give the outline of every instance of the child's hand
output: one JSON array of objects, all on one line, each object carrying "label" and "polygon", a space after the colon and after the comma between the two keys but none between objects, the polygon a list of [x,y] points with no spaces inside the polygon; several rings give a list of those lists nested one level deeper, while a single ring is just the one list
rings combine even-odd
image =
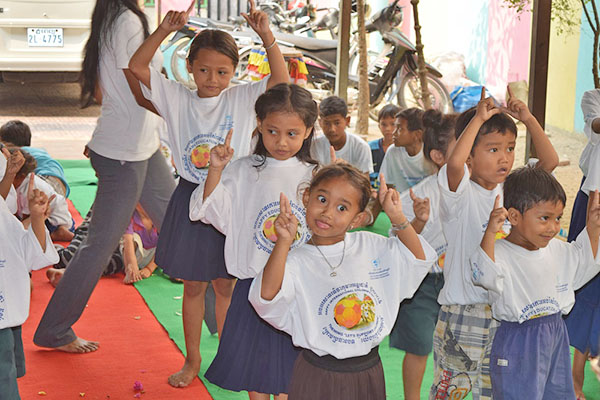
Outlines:
[{"label": "child's hand", "polygon": [[509,96],[507,100],[507,106],[501,110],[510,115],[517,120],[525,122],[527,120],[533,117],[533,116],[525,103],[518,99],[514,97],[512,91],[508,85],[507,88]]},{"label": "child's hand", "polygon": [[490,97],[486,97],[485,91],[485,87],[482,87],[480,100],[477,106],[476,111],[475,117],[479,118],[484,122],[490,119],[494,115],[500,113],[501,111],[494,103],[493,99]]},{"label": "child's hand", "polygon": [[589,203],[587,219],[587,227],[596,235],[600,234],[600,195],[598,190],[593,191],[589,193]]},{"label": "child's hand", "polygon": [[242,17],[246,20],[248,24],[261,38],[265,46],[269,46],[273,43],[274,37],[271,31],[269,24],[269,19],[266,13],[260,10],[256,9],[254,0],[249,0],[250,5],[249,14],[241,13]]},{"label": "child's hand", "polygon": [[210,152],[210,164],[209,168],[214,168],[222,170],[232,158],[234,153],[233,149],[230,145],[233,131],[234,130],[230,129],[226,137],[224,144],[220,144],[212,148]]},{"label": "child's hand", "polygon": [[280,213],[275,221],[275,227],[277,239],[277,242],[288,243],[291,245],[294,241],[297,233],[298,220],[293,213],[288,199],[282,192],[280,195]]},{"label": "child's hand", "polygon": [[500,206],[500,195],[497,195],[495,199],[494,207],[490,215],[489,222],[486,231],[494,234],[501,230],[503,225],[506,220],[508,216],[508,212],[505,208]]},{"label": "child's hand", "polygon": [[24,157],[20,150],[16,150],[11,153],[6,147],[3,147],[2,150],[3,155],[7,158],[6,175],[15,176],[23,165],[25,161]]},{"label": "child's hand", "polygon": [[409,191],[410,197],[413,202],[413,209],[416,219],[424,223],[428,221],[430,214],[430,202],[429,198],[422,199],[416,196],[411,188]]},{"label": "child's hand", "polygon": [[49,216],[50,210],[49,203],[54,199],[54,195],[49,199],[44,192],[34,188],[34,181],[35,175],[32,173],[30,176],[27,195],[29,208],[31,218],[40,218],[44,221]]},{"label": "child's hand", "polygon": [[399,194],[396,190],[387,186],[384,175],[380,172],[380,185],[379,189],[378,198],[383,209],[393,223],[396,221],[407,219],[402,211],[402,205]]},{"label": "child's hand", "polygon": [[190,14],[193,9],[194,3],[195,5],[195,0],[192,0],[190,5],[186,11],[180,11],[180,12],[172,10],[168,12],[159,26],[162,29],[168,32],[172,32],[177,31],[183,28],[187,22]]}]

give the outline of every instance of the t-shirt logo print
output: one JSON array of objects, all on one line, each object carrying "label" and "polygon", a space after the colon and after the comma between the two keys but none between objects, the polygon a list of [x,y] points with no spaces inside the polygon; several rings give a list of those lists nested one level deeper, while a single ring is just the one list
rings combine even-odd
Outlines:
[{"label": "t-shirt logo print", "polygon": [[355,292],[344,297],[337,302],[334,308],[334,319],[339,326],[349,329],[356,329],[364,327],[375,321],[375,305],[373,300],[369,295],[364,295],[362,301]]},{"label": "t-shirt logo print", "polygon": [[[280,211],[279,201],[275,201],[265,205],[259,211],[253,227],[254,229],[254,241],[258,248],[269,253],[271,252],[277,239],[275,225],[275,221]],[[301,244],[306,242],[311,237],[305,226],[305,212],[304,208],[299,206],[294,202],[290,202],[292,211],[298,220],[298,226],[294,243],[291,248],[296,248]]]}]

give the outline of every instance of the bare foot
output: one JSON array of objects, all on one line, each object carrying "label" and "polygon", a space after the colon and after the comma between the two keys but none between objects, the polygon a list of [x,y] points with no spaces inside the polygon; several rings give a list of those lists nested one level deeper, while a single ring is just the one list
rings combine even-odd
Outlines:
[{"label": "bare foot", "polygon": [[85,340],[78,337],[72,342],[68,344],[54,348],[58,350],[71,353],[87,353],[92,352],[98,350],[99,346],[99,342],[89,341]]},{"label": "bare foot", "polygon": [[141,269],[140,272],[141,279],[145,279],[151,276],[153,272],[147,267],[145,267]]},{"label": "bare foot", "polygon": [[171,386],[181,388],[188,386],[194,379],[198,375],[200,368],[200,363],[193,365],[186,360],[182,369],[169,377],[168,381]]},{"label": "bare foot", "polygon": [[64,241],[69,242],[73,239],[74,235],[74,233],[70,231],[64,226],[60,226],[50,235],[52,240],[57,241]]},{"label": "bare foot", "polygon": [[125,277],[123,281],[126,284],[131,284],[135,282],[139,281],[143,279],[141,275],[140,271],[137,266],[127,265],[125,268]]},{"label": "bare foot", "polygon": [[53,287],[56,287],[64,274],[65,270],[63,269],[50,268],[46,271],[46,275],[49,281]]}]

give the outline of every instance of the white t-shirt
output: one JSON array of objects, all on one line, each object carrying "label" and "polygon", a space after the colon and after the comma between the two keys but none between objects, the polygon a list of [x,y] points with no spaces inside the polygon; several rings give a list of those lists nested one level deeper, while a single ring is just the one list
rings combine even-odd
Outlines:
[{"label": "white t-shirt", "polygon": [[288,197],[294,214],[299,222],[298,233],[292,249],[307,241],[310,236],[305,220],[305,210],[301,200],[301,186],[308,186],[315,166],[303,163],[295,157],[282,161],[267,157],[264,166],[258,169],[253,166],[260,163],[258,156],[248,156],[231,163],[224,170],[219,183],[203,204],[202,199],[205,185],[201,184],[193,191],[190,202],[190,219],[203,221],[212,225],[226,236],[224,253],[227,270],[232,275],[242,279],[253,278],[263,269],[274,246],[275,234],[274,222],[280,210],[279,200],[281,191]]},{"label": "white t-shirt", "polygon": [[[478,248],[489,221],[489,217],[494,205],[495,199],[498,194],[503,198],[503,185],[499,184],[492,190],[487,190],[471,180],[468,168],[465,164],[463,177],[455,193],[449,190],[446,164],[438,172],[438,183],[441,195],[440,208],[440,215],[443,231],[448,243],[444,265],[444,284],[437,301],[443,305],[462,305],[488,303],[488,295],[486,290],[473,284],[469,258]],[[510,231],[510,225],[507,220],[503,227],[503,232],[499,232],[496,236],[505,237]]]},{"label": "white t-shirt", "polygon": [[25,230],[21,222],[16,219],[6,205],[4,199],[0,196],[0,249],[0,329],[19,326],[23,324],[29,315],[30,295],[30,271],[40,269],[58,262],[59,257],[46,230],[46,248],[44,253],[32,229]]},{"label": "white t-shirt", "polygon": [[[429,198],[430,202],[430,211],[429,218],[421,233],[423,237],[435,250],[438,256],[437,260],[431,268],[431,272],[436,273],[442,272],[447,246],[447,242],[443,232],[440,217],[440,192],[436,174],[429,176],[414,186],[412,188],[416,196],[422,199]],[[415,218],[412,199],[408,190],[401,193],[401,200],[403,212],[410,222]]]},{"label": "white t-shirt", "polygon": [[[113,27],[113,31],[109,33],[109,40],[101,47],[98,71],[102,97],[101,114],[88,146],[92,150],[100,155],[111,159],[125,161],[140,161],[149,159],[159,148],[159,138],[156,130],[160,117],[146,110],[137,104],[125,77],[123,70],[128,68],[129,60],[144,40],[142,24],[139,19],[132,11],[127,10],[122,12],[116,20]],[[157,51],[152,60],[151,65],[160,70],[163,59],[161,52]]]},{"label": "white t-shirt", "polygon": [[[48,220],[53,226],[67,226],[70,228],[73,222],[72,217],[68,209],[68,204],[64,196],[57,193],[47,182],[35,175],[34,178],[34,188],[43,192],[50,198],[53,194],[55,197],[50,203],[50,213]],[[27,193],[28,193],[30,175],[28,175],[17,189],[17,198],[18,208],[17,215],[21,218],[25,215],[30,215]]]},{"label": "white t-shirt", "polygon": [[594,89],[584,93],[581,104],[582,110],[584,115],[585,125],[584,131],[589,141],[584,149],[580,158],[580,167],[586,177],[584,184],[581,189],[584,192],[589,195],[589,191],[600,190],[600,134],[593,131],[592,126],[593,119],[600,118],[600,89]]},{"label": "white t-shirt", "polygon": [[[346,132],[346,142],[343,147],[335,152],[337,159],[342,159],[355,167],[361,171],[370,173],[374,172],[371,151],[369,144],[364,140],[358,136],[351,133]],[[326,136],[322,135],[315,138],[312,144],[311,151],[311,156],[322,165],[327,165],[331,163],[330,150],[330,144]]]},{"label": "white t-shirt", "polygon": [[496,240],[494,253],[495,264],[487,255],[480,246],[471,258],[472,275],[474,283],[487,289],[494,318],[503,321],[522,322],[539,317],[559,313],[568,314],[575,303],[574,291],[580,288],[600,272],[600,252],[594,261],[587,229],[583,229],[575,242],[568,243],[552,238],[547,247],[532,251],[505,240]]},{"label": "white t-shirt", "polygon": [[[6,199],[4,199],[9,210],[13,215],[16,214],[18,209],[17,204],[17,197],[16,192],[12,184],[11,184],[8,195],[7,195]],[[6,172],[7,162],[6,158],[2,154],[0,157],[0,180],[3,179]]]},{"label": "white t-shirt", "polygon": [[407,190],[425,178],[435,173],[435,166],[424,157],[422,150],[414,156],[410,156],[404,147],[397,147],[393,145],[387,149],[379,172],[384,174],[386,182],[394,185],[396,189],[400,192]]},{"label": "white t-shirt", "polygon": [[234,150],[234,159],[244,157],[251,153],[250,143],[252,132],[256,124],[256,115],[254,111],[254,105],[257,99],[267,88],[268,78],[252,83],[233,86],[222,91],[218,96],[207,98],[200,98],[196,92],[175,81],[168,80],[156,70],[151,68],[151,90],[142,85],[143,95],[150,100],[167,123],[170,143],[174,161],[179,174],[185,180],[195,183],[201,183],[206,179],[208,168],[210,149],[216,145],[223,143],[229,130],[233,129],[231,146]]},{"label": "white t-shirt", "polygon": [[346,234],[346,250],[343,242],[319,248],[332,265],[337,265],[344,254],[343,264],[335,270],[336,276],[330,276],[331,269],[315,246],[306,244],[288,254],[281,290],[270,302],[260,297],[262,273],[255,278],[250,289],[249,299],[257,312],[263,319],[276,328],[290,334],[295,345],[310,350],[321,356],[328,354],[340,359],[365,355],[388,335],[394,325],[401,301],[412,296],[423,280],[436,257],[434,250],[421,237],[421,243],[425,252],[427,260],[417,260],[397,237],[388,238],[369,232],[356,232]]}]

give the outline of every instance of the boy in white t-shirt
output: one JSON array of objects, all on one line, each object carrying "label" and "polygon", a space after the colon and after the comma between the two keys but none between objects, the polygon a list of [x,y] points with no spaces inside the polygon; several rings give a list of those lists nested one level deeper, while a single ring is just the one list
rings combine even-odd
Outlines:
[{"label": "boy in white t-shirt", "polygon": [[341,159],[352,165],[359,170],[368,174],[374,172],[371,151],[369,144],[358,136],[347,132],[346,129],[350,123],[350,118],[346,102],[342,98],[335,96],[330,96],[321,101],[319,108],[319,124],[325,136],[316,137],[311,148],[311,156],[322,165],[326,165],[331,163],[331,146],[334,150],[337,161]]},{"label": "boy in white t-shirt", "polygon": [[[600,194],[591,191],[586,226],[574,242],[567,243],[554,238],[560,230],[560,221],[566,201],[566,195],[559,182],[549,173],[539,168],[527,166],[514,171],[508,176],[504,185],[504,207],[500,206],[500,196],[498,195],[480,246],[470,258],[473,282],[488,291],[493,317],[500,321],[492,346],[490,364],[493,399],[576,399],[570,369],[570,356],[567,329],[561,315],[569,313],[575,302],[574,291],[582,287],[600,271],[600,258],[597,253],[600,236]],[[508,217],[511,224],[511,233],[504,239],[496,241],[496,233]]]},{"label": "boy in white t-shirt", "polygon": [[403,110],[396,115],[396,129],[394,132],[394,144],[386,152],[381,167],[380,172],[384,174],[386,181],[401,193],[407,190],[428,176],[436,172],[435,166],[423,156],[423,125],[422,121],[423,111],[416,108],[410,108]]},{"label": "boy in white t-shirt", "polygon": [[[491,398],[491,386],[489,372],[489,354],[497,323],[492,318],[486,290],[473,284],[469,259],[479,245],[488,224],[489,214],[497,195],[502,195],[502,185],[513,165],[517,131],[516,125],[507,114],[523,122],[528,129],[539,158],[536,167],[551,172],[558,163],[558,156],[540,125],[524,103],[509,95],[506,108],[497,108],[491,98],[486,98],[482,89],[482,98],[477,107],[466,111],[458,117],[456,125],[457,144],[438,174],[438,183],[440,187],[440,216],[443,231],[448,243],[444,265],[444,285],[437,300],[441,305],[434,336],[434,380],[430,393],[430,399],[449,399],[460,394],[465,396],[472,390],[474,400]],[[507,221],[498,235],[505,236],[510,227]]]},{"label": "boy in white t-shirt", "polygon": [[47,197],[44,193],[33,188],[31,176],[27,199],[31,218],[31,226],[26,230],[8,209],[5,201],[0,195],[0,265],[0,398],[5,399],[20,399],[17,382],[17,378],[25,375],[25,363],[21,333],[21,326],[28,317],[30,300],[30,281],[29,272],[33,269],[39,269],[58,262],[58,256],[45,227],[44,222],[49,202]]}]

